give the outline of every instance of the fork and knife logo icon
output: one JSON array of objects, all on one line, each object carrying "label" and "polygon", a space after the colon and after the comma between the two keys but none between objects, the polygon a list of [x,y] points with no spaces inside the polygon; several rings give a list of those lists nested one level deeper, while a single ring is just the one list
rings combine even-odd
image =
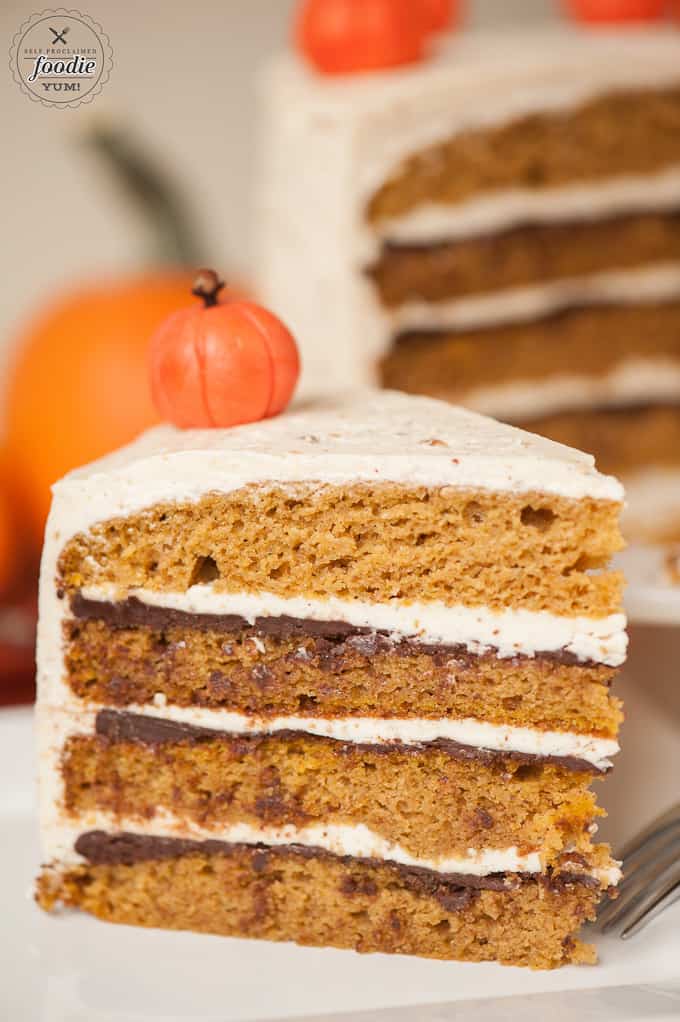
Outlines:
[{"label": "fork and knife logo icon", "polygon": [[64,27],[60,32],[51,26],[48,27],[53,35],[52,45],[56,45],[57,43],[61,43],[65,44],[66,42],[65,36],[69,30],[68,26]]}]

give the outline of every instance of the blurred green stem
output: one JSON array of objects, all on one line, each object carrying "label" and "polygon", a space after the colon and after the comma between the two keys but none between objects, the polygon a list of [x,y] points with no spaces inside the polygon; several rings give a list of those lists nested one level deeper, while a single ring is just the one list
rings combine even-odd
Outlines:
[{"label": "blurred green stem", "polygon": [[206,259],[204,247],[199,241],[187,204],[179,190],[153,157],[126,131],[104,121],[90,123],[81,136],[85,144],[98,156],[122,189],[127,199],[131,201],[149,224],[151,239],[149,262],[156,266],[167,265],[184,267],[201,265]]}]

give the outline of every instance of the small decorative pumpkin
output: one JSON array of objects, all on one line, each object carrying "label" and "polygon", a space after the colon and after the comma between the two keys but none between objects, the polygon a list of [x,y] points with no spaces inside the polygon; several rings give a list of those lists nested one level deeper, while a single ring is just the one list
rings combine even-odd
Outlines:
[{"label": "small decorative pumpkin", "polygon": [[[326,74],[335,74],[391,68],[419,61],[423,57],[427,31],[420,0],[305,0],[300,9],[296,27],[296,40],[298,48],[316,69]],[[435,5],[428,0],[428,6]]]},{"label": "small decorative pumpkin", "polygon": [[259,305],[240,299],[217,302],[224,283],[213,270],[200,270],[194,282],[192,293],[203,300],[203,306],[183,308],[169,316],[154,333],[150,349],[150,369],[152,396],[160,415],[181,428],[229,427],[270,417],[282,411],[291,399],[300,371],[299,353],[294,338],[277,317]]},{"label": "small decorative pumpkin", "polygon": [[667,4],[665,0],[565,0],[566,6],[571,15],[580,21],[594,23],[623,22],[637,22],[657,20],[664,16]]}]

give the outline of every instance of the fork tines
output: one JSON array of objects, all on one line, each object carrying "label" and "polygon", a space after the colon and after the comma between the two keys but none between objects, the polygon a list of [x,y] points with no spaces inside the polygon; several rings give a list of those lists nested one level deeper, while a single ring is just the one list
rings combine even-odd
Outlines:
[{"label": "fork tines", "polygon": [[618,888],[618,897],[607,902],[599,914],[597,924],[603,934],[617,929],[623,939],[633,936],[671,904],[680,898],[680,803],[658,817],[624,847],[622,853],[624,878]]}]

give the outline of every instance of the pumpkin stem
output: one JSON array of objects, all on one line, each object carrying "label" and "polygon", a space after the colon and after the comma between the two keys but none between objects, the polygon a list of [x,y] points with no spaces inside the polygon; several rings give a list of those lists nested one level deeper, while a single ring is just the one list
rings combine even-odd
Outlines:
[{"label": "pumpkin stem", "polygon": [[218,293],[225,287],[225,282],[219,278],[218,274],[213,269],[200,269],[197,274],[194,280],[192,290],[192,294],[203,299],[206,308],[217,305],[218,301]]},{"label": "pumpkin stem", "polygon": [[102,161],[122,190],[129,202],[137,206],[148,226],[151,241],[149,261],[152,265],[189,266],[200,264],[205,255],[204,243],[195,227],[194,218],[183,193],[168,175],[163,165],[130,133],[104,117],[87,122],[81,137],[85,143]]}]

